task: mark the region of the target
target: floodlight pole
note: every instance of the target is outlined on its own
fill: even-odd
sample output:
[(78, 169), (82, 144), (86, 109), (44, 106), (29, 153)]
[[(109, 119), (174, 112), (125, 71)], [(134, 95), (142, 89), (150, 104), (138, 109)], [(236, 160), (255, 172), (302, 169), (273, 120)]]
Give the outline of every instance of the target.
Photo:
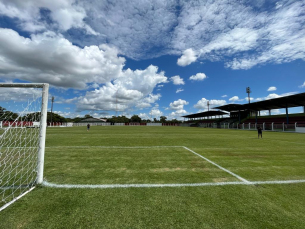
[(247, 87), (246, 89), (246, 93), (248, 93), (248, 102), (250, 105), (250, 94), (251, 92), (250, 87)]
[[(248, 93), (248, 102), (250, 105), (250, 95), (251, 91), (250, 87), (247, 87), (246, 89), (246, 93)], [(249, 119), (250, 117), (250, 109), (249, 111)]]

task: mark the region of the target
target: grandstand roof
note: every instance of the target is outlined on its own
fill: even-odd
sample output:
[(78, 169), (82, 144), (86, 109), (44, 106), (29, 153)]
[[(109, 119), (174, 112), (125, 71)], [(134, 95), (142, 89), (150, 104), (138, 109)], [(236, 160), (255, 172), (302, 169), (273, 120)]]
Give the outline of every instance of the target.
[(296, 94), (288, 96), (277, 98), (261, 101), (248, 104), (242, 104), (244, 105), (238, 104), (230, 104), (222, 106), (216, 107), (214, 108), (228, 111), (249, 110), (256, 110), (254, 111), (266, 110), (277, 109), (294, 107), (305, 106), (305, 93), (299, 93), (301, 94)]
[(189, 115), (182, 116), (182, 117), (187, 118), (192, 118), (207, 117), (221, 115), (229, 114), (228, 113), (220, 111), (205, 111), (207, 112), (203, 112)]
[(105, 119), (95, 118), (86, 118), (88, 119), (84, 119), (79, 122), (106, 122), (106, 120)]

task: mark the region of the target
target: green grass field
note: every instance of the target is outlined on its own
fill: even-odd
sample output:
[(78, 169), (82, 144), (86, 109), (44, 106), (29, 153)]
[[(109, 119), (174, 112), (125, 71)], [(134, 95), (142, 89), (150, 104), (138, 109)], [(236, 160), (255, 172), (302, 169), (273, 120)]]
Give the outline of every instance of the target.
[[(229, 130), (181, 127), (114, 126), (92, 127), (88, 133), (85, 127), (61, 128), (48, 128), (47, 132), (44, 181), (57, 185), (77, 185), (72, 188), (60, 188), (41, 186), (36, 188), (0, 213), (0, 228), (305, 228), (305, 135), (293, 133), (263, 132), (263, 139), (258, 139), (256, 131)], [(139, 183), (140, 187), (118, 187), (118, 185), (131, 185)], [(238, 176), (250, 182), (259, 182), (246, 185)], [(295, 183), (283, 183), (292, 180), (300, 180)], [(148, 187), (151, 185), (159, 185), (164, 187)], [(177, 185), (171, 188), (166, 185)], [(272, 181), (280, 182), (272, 185)], [(205, 158), (216, 164), (211, 164)]]

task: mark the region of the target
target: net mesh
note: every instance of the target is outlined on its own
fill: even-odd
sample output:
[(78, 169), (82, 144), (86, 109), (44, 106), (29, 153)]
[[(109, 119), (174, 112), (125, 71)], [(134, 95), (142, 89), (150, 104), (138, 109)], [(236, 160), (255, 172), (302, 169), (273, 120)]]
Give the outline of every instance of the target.
[(39, 145), (40, 120), (41, 114), (42, 92), (42, 88), (8, 88), (0, 87), (0, 210), (4, 206), (13, 201), (34, 186), (37, 178), (37, 165)]

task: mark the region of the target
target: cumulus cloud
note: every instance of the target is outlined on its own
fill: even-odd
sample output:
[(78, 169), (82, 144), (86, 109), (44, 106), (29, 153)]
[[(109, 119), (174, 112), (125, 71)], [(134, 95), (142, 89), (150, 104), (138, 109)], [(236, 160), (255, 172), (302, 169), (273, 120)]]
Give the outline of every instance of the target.
[(184, 110), (184, 106), (189, 104), (190, 103), (186, 101), (181, 99), (179, 99), (175, 101), (170, 103), (169, 108), (171, 110), (175, 110), (169, 114), (168, 117), (170, 119), (181, 119), (181, 116), (186, 115), (188, 112)]
[(237, 101), (241, 101), (243, 100), (238, 98), (240, 97), (236, 96), (234, 96), (230, 98), (229, 101), (233, 102)]
[(122, 69), (125, 62), (125, 58), (119, 57), (117, 50), (106, 45), (92, 46), (81, 48), (72, 44), (72, 43), (60, 35), (51, 32), (47, 32), (42, 34), (33, 35), (29, 38), (22, 37), (16, 32), (10, 29), (6, 29), (0, 28), (0, 77), (10, 79), (18, 79), (33, 82), (45, 82), (58, 87), (75, 88), (83, 89), (87, 87), (87, 83), (105, 83), (118, 77), (122, 74)]
[(177, 110), (172, 112), (168, 115), (168, 119), (170, 120), (174, 119), (181, 120), (182, 118), (181, 116), (187, 115), (188, 113), (188, 112), (182, 109), (181, 110)]
[(196, 61), (197, 59), (195, 52), (190, 48), (191, 49), (186, 49), (183, 53), (183, 55), (177, 60), (177, 64), (180, 66), (186, 66)]
[(226, 96), (228, 95), (224, 95), (220, 97), (225, 98), (228, 97)]
[(196, 81), (201, 81), (207, 78), (207, 76), (203, 73), (198, 73), (195, 75), (193, 75), (188, 79)]
[(182, 110), (184, 106), (190, 104), (186, 101), (181, 99), (179, 99), (171, 103), (170, 104), (170, 109), (173, 110)]
[(174, 76), (169, 79), (173, 82), (174, 85), (184, 85), (185, 84), (183, 78), (182, 78), (178, 75)]
[(152, 118), (157, 118), (157, 119), (164, 114), (163, 113), (163, 112), (156, 108), (154, 110), (153, 108), (150, 112), (150, 116), (151, 114)]
[(185, 90), (181, 88), (180, 88), (176, 90), (176, 93), (179, 93)]
[(149, 95), (138, 102), (137, 101), (136, 107), (139, 108), (147, 108), (151, 107), (153, 103), (154, 103), (161, 98), (161, 94), (149, 94)]
[(273, 86), (272, 86), (270, 87), (269, 87), (267, 91), (273, 91), (277, 90), (277, 88)]
[(113, 82), (109, 82), (104, 85), (98, 89), (96, 89), (93, 91), (88, 91), (85, 95), (78, 98), (77, 107), (77, 111), (88, 110), (102, 110), (107, 111), (112, 110), (123, 111), (137, 105), (138, 108), (146, 108), (151, 106), (151, 104), (156, 102), (161, 96), (160, 94), (152, 94), (153, 89), (155, 88), (157, 84), (167, 82), (167, 77), (164, 76), (164, 72), (158, 72), (158, 67), (150, 65), (147, 69), (143, 70), (138, 70), (132, 71), (130, 68), (122, 72), (119, 78), (115, 79)]
[(208, 109), (207, 102), (209, 101), (210, 108), (211, 110), (211, 107), (221, 106), (226, 104), (226, 101), (225, 100), (208, 100), (205, 98), (203, 98), (197, 102), (198, 103), (194, 105), (194, 108), (199, 109), (206, 110)]

